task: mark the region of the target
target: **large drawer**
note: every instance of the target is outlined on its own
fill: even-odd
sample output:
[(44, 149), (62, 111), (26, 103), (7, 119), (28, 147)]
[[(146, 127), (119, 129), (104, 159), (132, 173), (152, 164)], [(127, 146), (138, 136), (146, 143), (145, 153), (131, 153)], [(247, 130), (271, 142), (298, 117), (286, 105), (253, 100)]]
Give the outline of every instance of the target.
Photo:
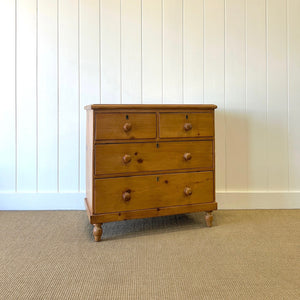
[(156, 113), (95, 113), (95, 140), (110, 139), (139, 139), (156, 138)]
[(160, 138), (171, 138), (202, 137), (212, 137), (214, 134), (214, 121), (212, 112), (200, 113), (190, 113), (159, 113), (159, 134)]
[(156, 171), (185, 169), (196, 168), (204, 170), (213, 170), (213, 141), (186, 141), (184, 142), (163, 142), (157, 143), (153, 142), (141, 143), (101, 144), (95, 145), (95, 175), (128, 173), (133, 172), (139, 172)]
[(151, 208), (156, 208), (181, 205), (185, 205), (199, 203), (206, 203), (214, 201), (213, 194), (213, 172), (194, 172), (190, 173), (167, 174), (157, 175), (138, 176), (102, 179), (96, 179), (94, 182), (94, 213), (98, 214), (101, 213), (118, 212)]

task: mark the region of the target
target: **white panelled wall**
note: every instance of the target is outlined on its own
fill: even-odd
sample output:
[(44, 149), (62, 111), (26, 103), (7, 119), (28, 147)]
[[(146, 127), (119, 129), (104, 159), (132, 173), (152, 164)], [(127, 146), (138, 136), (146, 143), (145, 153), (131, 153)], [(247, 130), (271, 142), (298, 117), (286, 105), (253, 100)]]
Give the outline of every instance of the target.
[(75, 0), (0, 0), (0, 34), (1, 38), (0, 57), (1, 106), (0, 113), (0, 209), (82, 209), (85, 189), (85, 116), (84, 105), (95, 103), (111, 104), (118, 103), (211, 103), (219, 105), (216, 114), (216, 167), (217, 199), (220, 208), (300, 208), (300, 0)]

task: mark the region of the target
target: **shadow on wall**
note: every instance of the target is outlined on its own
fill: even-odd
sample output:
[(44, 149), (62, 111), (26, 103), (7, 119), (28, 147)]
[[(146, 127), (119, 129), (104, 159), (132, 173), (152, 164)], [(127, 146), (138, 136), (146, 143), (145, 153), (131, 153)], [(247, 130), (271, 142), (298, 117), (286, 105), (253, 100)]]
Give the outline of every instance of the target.
[(287, 122), (283, 122), (280, 116), (267, 119), (267, 115), (263, 108), (261, 112), (247, 110), (247, 112), (238, 110), (225, 110), (218, 109), (216, 112), (216, 178), (217, 190), (226, 191), (258, 191), (281, 190), (288, 190), (288, 167), (289, 163), (288, 150), (288, 133)]

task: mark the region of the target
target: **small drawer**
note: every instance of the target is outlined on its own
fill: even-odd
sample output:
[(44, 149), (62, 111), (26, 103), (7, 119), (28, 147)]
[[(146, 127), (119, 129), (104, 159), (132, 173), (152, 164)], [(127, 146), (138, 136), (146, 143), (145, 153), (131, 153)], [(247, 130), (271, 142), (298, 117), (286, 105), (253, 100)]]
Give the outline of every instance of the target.
[(155, 175), (137, 176), (117, 178), (101, 179), (96, 179), (94, 187), (94, 203), (95, 213), (102, 213), (117, 212), (144, 209), (166, 207), (180, 205), (186, 205), (200, 203), (208, 203), (214, 201), (213, 172), (194, 172), (190, 173), (166, 174)]
[(95, 140), (111, 140), (118, 139), (116, 140), (141, 139), (156, 138), (156, 113), (95, 113)]
[(108, 144), (101, 144), (95, 145), (95, 175), (116, 174), (140, 172), (189, 169), (196, 168), (199, 170), (213, 170), (213, 145), (212, 141), (197, 141), (162, 142), (132, 143)]
[(202, 137), (212, 137), (214, 134), (214, 117), (213, 112), (194, 113), (190, 113), (160, 113), (159, 122), (159, 134), (160, 138), (171, 138)]

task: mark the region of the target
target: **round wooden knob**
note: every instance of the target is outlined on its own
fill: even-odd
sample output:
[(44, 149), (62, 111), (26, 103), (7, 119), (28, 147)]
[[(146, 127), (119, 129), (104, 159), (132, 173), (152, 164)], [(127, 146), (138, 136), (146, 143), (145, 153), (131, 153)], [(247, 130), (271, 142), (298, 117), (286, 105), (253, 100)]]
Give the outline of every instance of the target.
[(122, 196), (124, 201), (129, 201), (131, 198), (131, 193), (129, 192), (124, 192)]
[(186, 196), (190, 196), (192, 193), (192, 189), (189, 187), (185, 187), (184, 192), (184, 193)]
[(191, 160), (192, 156), (191, 153), (184, 153), (184, 155), (183, 155), (185, 160), (187, 160), (185, 161)]
[(192, 124), (190, 123), (185, 123), (184, 126), (185, 131), (188, 131), (192, 129)]
[(131, 156), (127, 154), (126, 153), (123, 157), (123, 162), (125, 163), (129, 163), (131, 160)]
[(123, 129), (125, 132), (129, 132), (130, 131), (132, 127), (131, 123), (127, 122), (126, 122), (123, 127)]

